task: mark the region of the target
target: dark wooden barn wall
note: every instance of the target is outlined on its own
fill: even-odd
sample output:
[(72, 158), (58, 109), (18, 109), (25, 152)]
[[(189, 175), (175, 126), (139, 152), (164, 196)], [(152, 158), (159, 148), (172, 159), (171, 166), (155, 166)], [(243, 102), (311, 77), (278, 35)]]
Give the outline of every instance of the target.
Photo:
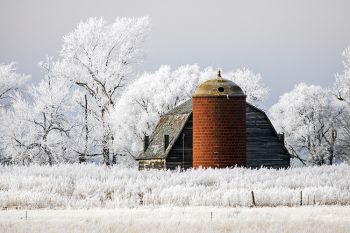
[(247, 151), (246, 157), (247, 155), (246, 163), (247, 167), (262, 167), (260, 166), (277, 168), (288, 167), (290, 164), (290, 158), (283, 144), (279, 139), (273, 127), (267, 117), (264, 113), (248, 105), (247, 104), (246, 119)]
[[(191, 115), (184, 127), (173, 147), (169, 153), (166, 159), (166, 168), (169, 169), (174, 169), (179, 166), (182, 168), (191, 168), (192, 166), (192, 130), (193, 120), (192, 115)], [(184, 136), (184, 148), (183, 145), (183, 134)]]

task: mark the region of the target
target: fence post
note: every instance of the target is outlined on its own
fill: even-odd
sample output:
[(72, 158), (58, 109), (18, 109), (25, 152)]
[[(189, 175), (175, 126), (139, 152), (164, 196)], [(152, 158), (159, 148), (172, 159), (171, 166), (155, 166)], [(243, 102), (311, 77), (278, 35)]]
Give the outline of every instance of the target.
[(303, 200), (302, 197), (303, 199), (302, 194), (302, 189), (300, 192), (300, 206), (304, 205), (303, 204)]
[(254, 193), (255, 192), (251, 191), (252, 199), (252, 205), (255, 206), (256, 206)]
[(144, 195), (143, 192), (139, 192), (141, 193), (138, 193), (139, 199), (139, 205), (143, 205), (144, 204), (144, 200), (143, 199)]

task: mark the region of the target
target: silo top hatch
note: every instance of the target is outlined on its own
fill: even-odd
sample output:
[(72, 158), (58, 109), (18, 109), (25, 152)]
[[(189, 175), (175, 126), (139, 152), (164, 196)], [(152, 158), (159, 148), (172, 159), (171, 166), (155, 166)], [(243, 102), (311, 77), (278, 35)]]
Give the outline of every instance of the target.
[(222, 97), (239, 96), (245, 96), (244, 92), (242, 90), (238, 85), (231, 81), (222, 78), (221, 75), (220, 71), (218, 71), (218, 75), (216, 79), (212, 79), (205, 82), (200, 85), (195, 92), (193, 96), (194, 97), (219, 97), (224, 96)]

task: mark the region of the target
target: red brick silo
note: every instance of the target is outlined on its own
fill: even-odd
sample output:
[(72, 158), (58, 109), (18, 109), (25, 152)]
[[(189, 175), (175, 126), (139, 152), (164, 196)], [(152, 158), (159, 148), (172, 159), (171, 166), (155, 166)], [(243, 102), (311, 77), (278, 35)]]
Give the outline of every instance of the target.
[(246, 156), (246, 97), (240, 87), (233, 82), (228, 80), (222, 79), (219, 71), (218, 78), (206, 81), (198, 87), (192, 99), (193, 107), (193, 167), (217, 167), (222, 168), (236, 165), (241, 166), (245, 166)]

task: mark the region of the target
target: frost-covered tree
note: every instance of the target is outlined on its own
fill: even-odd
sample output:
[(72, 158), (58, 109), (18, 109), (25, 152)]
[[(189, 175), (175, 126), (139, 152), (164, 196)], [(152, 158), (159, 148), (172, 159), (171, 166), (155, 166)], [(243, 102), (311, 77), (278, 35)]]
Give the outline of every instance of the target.
[(30, 77), (30, 76), (22, 74), (17, 73), (16, 70), (15, 63), (12, 63), (8, 64), (0, 64), (0, 109), (5, 108), (9, 106), (13, 100), (14, 96), (14, 93), (20, 91), (23, 87), (23, 85), (27, 82)]
[(341, 132), (340, 130), (342, 144), (342, 148), (344, 152), (344, 160), (350, 161), (350, 45), (342, 53), (344, 60), (343, 59), (344, 70), (342, 74), (336, 74), (336, 80), (334, 86), (334, 92), (336, 97), (341, 104), (344, 104), (344, 113), (341, 117)]
[(8, 110), (9, 111), (13, 101), (15, 101), (15, 98), (18, 93), (22, 92), (24, 88), (24, 84), (29, 80), (30, 76), (22, 74), (17, 73), (16, 70), (15, 63), (11, 63), (9, 64), (0, 64), (0, 163), (4, 162), (4, 140), (5, 140), (4, 136), (5, 132), (1, 129), (1, 125), (5, 124), (4, 116)]
[(13, 110), (7, 112), (0, 127), (4, 135), (4, 149), (9, 160), (14, 163), (25, 164), (35, 163), (42, 164), (53, 164), (61, 162), (68, 162), (77, 161), (72, 152), (74, 138), (69, 136), (75, 124), (71, 117), (72, 113), (74, 109), (72, 103), (72, 92), (70, 91), (69, 84), (63, 80), (51, 80), (51, 84), (49, 85), (48, 79), (44, 79), (36, 86), (33, 85), (27, 89), (31, 99), (27, 101), (22, 95), (18, 95), (13, 104)]
[[(196, 65), (184, 65), (173, 71), (169, 66), (162, 66), (155, 72), (141, 74), (139, 78), (128, 86), (117, 103), (111, 117), (114, 124), (115, 135), (115, 148), (118, 153), (131, 155), (136, 158), (142, 149), (142, 141), (145, 135), (150, 135), (154, 129), (161, 115), (172, 109), (176, 106), (191, 98), (197, 87), (203, 82), (209, 79), (216, 77), (216, 71), (210, 67), (203, 69)], [(268, 91), (261, 83), (261, 76), (247, 69), (240, 69), (236, 71), (223, 74), (223, 78), (231, 80), (237, 83), (246, 93), (248, 102), (253, 102), (256, 106), (264, 99)]]
[[(99, 132), (103, 131), (100, 129), (96, 129), (99, 125), (98, 121), (99, 117), (94, 115), (91, 106), (90, 106), (93, 101), (91, 96), (88, 96), (84, 90), (76, 86), (71, 82), (67, 82), (72, 85), (69, 89), (74, 93), (72, 96), (72, 102), (75, 107), (74, 115), (69, 116), (76, 122), (77, 127), (72, 130), (71, 134), (74, 135), (74, 149), (72, 149), (79, 159), (79, 162), (86, 162), (89, 158), (97, 156), (102, 155), (96, 148), (98, 148), (98, 144)], [(54, 62), (52, 57), (47, 57), (46, 61), (42, 61), (38, 64), (43, 68), (49, 86), (53, 85), (51, 80), (59, 79), (66, 81), (60, 77), (60, 70), (56, 68), (62, 68)], [(93, 137), (90, 136), (91, 132), (95, 132)]]
[(344, 70), (342, 74), (338, 74), (336, 75), (336, 79), (334, 87), (335, 92), (337, 99), (346, 103), (350, 106), (350, 47), (349, 45), (342, 53), (344, 60), (343, 59)]
[(286, 136), (286, 143), (289, 150), (294, 157), (297, 158), (305, 164), (315, 164), (319, 165), (326, 164), (332, 164), (335, 158), (340, 158), (341, 152), (338, 147), (339, 145), (339, 119), (343, 112), (343, 107), (336, 102), (330, 91), (319, 86), (309, 85), (302, 83), (299, 84), (291, 91), (282, 95), (277, 103), (270, 110), (271, 119), (278, 130), (284, 132)]
[(110, 151), (113, 140), (109, 119), (110, 112), (116, 103), (122, 89), (133, 76), (133, 66), (142, 60), (143, 52), (143, 43), (150, 27), (148, 17), (142, 17), (140, 18), (117, 18), (114, 23), (108, 24), (104, 19), (91, 18), (84, 22), (81, 22), (76, 29), (64, 37), (64, 41), (62, 49), (60, 53), (60, 60), (52, 64), (52, 71), (56, 76), (70, 81), (83, 89), (88, 96), (89, 101), (88, 106), (88, 111), (95, 119), (94, 123), (90, 129), (89, 135), (100, 149), (103, 156), (103, 161), (106, 165), (110, 163)]

